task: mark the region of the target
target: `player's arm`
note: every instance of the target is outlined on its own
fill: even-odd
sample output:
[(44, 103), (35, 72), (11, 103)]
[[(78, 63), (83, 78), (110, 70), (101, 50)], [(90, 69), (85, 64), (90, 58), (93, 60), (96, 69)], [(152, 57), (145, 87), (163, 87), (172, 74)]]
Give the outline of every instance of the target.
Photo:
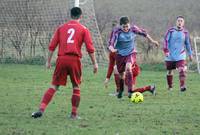
[(113, 30), (109, 39), (109, 42), (108, 47), (109, 51), (111, 51), (113, 53), (117, 52), (117, 49), (114, 48), (115, 45), (117, 40), (117, 33), (116, 35), (117, 31), (118, 30)]
[(89, 53), (89, 55), (93, 65), (93, 72), (96, 73), (97, 73), (98, 69), (98, 65), (96, 60), (95, 53)]
[(96, 73), (97, 73), (98, 69), (98, 64), (96, 60), (95, 54), (95, 50), (94, 46), (92, 42), (92, 38), (90, 33), (88, 29), (86, 27), (84, 35), (84, 41), (86, 45), (86, 48), (92, 62), (93, 66), (93, 72)]
[(168, 31), (165, 35), (164, 39), (163, 50), (165, 56), (169, 56), (169, 51), (168, 47), (170, 38), (170, 34), (169, 29)]
[(154, 44), (158, 47), (159, 45), (158, 41), (154, 40), (146, 31), (146, 30), (139, 27), (135, 25), (132, 27), (131, 26), (131, 30), (135, 33), (142, 36), (147, 38), (150, 42)]
[(147, 34), (146, 38), (157, 47), (159, 46), (159, 42), (155, 40), (148, 34)]
[(50, 42), (49, 46), (48, 50), (49, 48), (48, 56), (46, 64), (46, 66), (48, 69), (51, 68), (51, 61), (53, 54), (53, 53), (55, 50), (59, 42), (59, 29), (57, 29), (52, 38)]
[(46, 64), (46, 68), (49, 68), (47, 69), (51, 68), (51, 60), (53, 55), (53, 51), (49, 51), (48, 54), (48, 56)]
[(192, 56), (192, 51), (190, 39), (189, 33), (187, 31), (185, 38), (186, 36), (185, 43), (187, 52), (189, 56), (190, 61), (192, 61), (193, 57)]

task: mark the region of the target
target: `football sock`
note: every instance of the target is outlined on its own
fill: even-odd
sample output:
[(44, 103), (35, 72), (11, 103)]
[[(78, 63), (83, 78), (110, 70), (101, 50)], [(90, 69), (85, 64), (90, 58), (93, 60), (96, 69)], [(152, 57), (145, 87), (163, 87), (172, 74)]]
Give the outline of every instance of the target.
[(71, 100), (72, 107), (72, 111), (71, 114), (73, 115), (77, 115), (77, 110), (79, 106), (80, 100), (80, 90), (78, 89), (73, 89), (73, 94)]
[(126, 80), (125, 78), (126, 82), (126, 83), (128, 87), (128, 92), (132, 92), (133, 78), (132, 72), (128, 71), (126, 73), (126, 78), (125, 76)]
[(124, 79), (120, 79), (120, 91), (123, 92), (124, 90)]
[(138, 92), (142, 93), (146, 91), (150, 91), (151, 90), (151, 86), (144, 86), (146, 87), (138, 88), (134, 89), (134, 92)]
[(133, 85), (137, 84), (136, 83), (136, 76), (133, 76)]
[(119, 74), (114, 74), (114, 76), (116, 87), (116, 92), (119, 92), (120, 88), (120, 78)]
[(179, 72), (179, 76), (180, 86), (181, 88), (185, 87), (185, 85), (186, 73), (184, 71), (180, 71), (182, 72)]
[(44, 94), (42, 100), (40, 104), (40, 111), (44, 112), (47, 106), (51, 100), (54, 95), (56, 91), (55, 89), (51, 88), (49, 88)]
[(173, 79), (173, 75), (167, 75), (167, 83), (169, 88), (172, 88)]

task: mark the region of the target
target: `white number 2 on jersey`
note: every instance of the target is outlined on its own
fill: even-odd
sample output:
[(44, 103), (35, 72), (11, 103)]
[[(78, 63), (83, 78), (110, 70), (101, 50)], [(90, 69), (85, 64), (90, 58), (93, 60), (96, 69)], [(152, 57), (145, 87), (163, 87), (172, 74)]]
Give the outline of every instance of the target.
[(71, 29), (68, 29), (67, 33), (70, 34), (67, 40), (67, 43), (74, 43), (73, 37), (75, 33), (75, 30), (73, 28), (69, 28)]

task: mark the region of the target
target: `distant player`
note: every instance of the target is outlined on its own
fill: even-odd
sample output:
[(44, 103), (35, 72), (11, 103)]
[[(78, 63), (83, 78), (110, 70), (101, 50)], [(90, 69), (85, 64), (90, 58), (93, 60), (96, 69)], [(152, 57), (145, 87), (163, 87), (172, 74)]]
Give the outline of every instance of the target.
[[(108, 83), (113, 72), (114, 72), (114, 77), (116, 88), (115, 92), (112, 94), (109, 95), (114, 95), (114, 96), (118, 94), (119, 90), (119, 83), (120, 77), (119, 79), (119, 74), (116, 68), (117, 68), (116, 65), (116, 53), (109, 52), (109, 63), (107, 71), (106, 78), (104, 82), (105, 87), (107, 88)], [(112, 39), (113, 34), (114, 30), (117, 25), (118, 22), (115, 20), (112, 22), (112, 31), (110, 35), (110, 39)], [(109, 40), (108, 44), (110, 44), (111, 40)]]
[(185, 83), (186, 77), (186, 68), (187, 70), (186, 63), (186, 50), (187, 52), (191, 61), (192, 61), (193, 57), (192, 56), (192, 52), (189, 34), (189, 32), (185, 29), (184, 24), (184, 17), (182, 16), (178, 16), (176, 19), (176, 26), (173, 27), (168, 30), (165, 36), (165, 41), (163, 49), (165, 56), (165, 60), (167, 72), (167, 78), (168, 90), (172, 90), (173, 86), (173, 70), (177, 68), (179, 73), (180, 87), (180, 91), (182, 92), (186, 91), (186, 87)]
[(116, 61), (117, 69), (120, 75), (120, 88), (118, 96), (118, 98), (122, 98), (122, 96), (124, 89), (124, 81), (126, 77), (127, 79), (128, 91), (130, 96), (129, 97), (131, 96), (131, 93), (133, 93), (133, 78), (132, 65), (135, 63), (136, 59), (135, 60), (136, 57), (134, 53), (135, 45), (135, 39), (136, 35), (140, 35), (147, 38), (150, 41), (157, 46), (159, 45), (157, 41), (153, 40), (147, 33), (145, 30), (138, 27), (134, 25), (132, 26), (130, 26), (130, 21), (128, 17), (121, 17), (120, 20), (120, 27), (116, 29), (113, 33), (113, 36), (111, 36), (109, 47), (109, 49), (112, 53), (116, 52), (117, 53), (116, 57)]
[(88, 29), (79, 22), (82, 16), (82, 11), (79, 7), (75, 7), (71, 9), (71, 16), (72, 20), (58, 27), (49, 45), (49, 55), (48, 60), (46, 65), (48, 69), (49, 68), (51, 67), (51, 60), (54, 50), (55, 52), (56, 47), (58, 47), (58, 57), (56, 62), (56, 66), (52, 79), (52, 84), (51, 86), (44, 94), (40, 104), (39, 109), (37, 112), (32, 113), (32, 118), (37, 118), (42, 116), (47, 106), (52, 99), (55, 93), (58, 89), (60, 85), (66, 85), (67, 80), (67, 76), (69, 76), (73, 87), (73, 94), (71, 98), (72, 108), (70, 118), (75, 119), (79, 119), (77, 111), (80, 101), (80, 88), (82, 72), (81, 64), (81, 60), (80, 60), (82, 56), (81, 49), (83, 42), (85, 43), (87, 51), (90, 57), (93, 64), (94, 72), (95, 73), (97, 73), (98, 67), (94, 53), (95, 49), (93, 45), (90, 33)]

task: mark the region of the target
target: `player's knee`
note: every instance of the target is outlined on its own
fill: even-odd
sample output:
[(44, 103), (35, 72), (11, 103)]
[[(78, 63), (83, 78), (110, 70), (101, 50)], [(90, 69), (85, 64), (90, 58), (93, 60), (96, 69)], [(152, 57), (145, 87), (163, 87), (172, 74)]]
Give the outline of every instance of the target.
[(119, 74), (118, 69), (117, 71), (117, 66), (115, 64), (114, 69), (114, 74)]
[(74, 90), (75, 89), (80, 89), (79, 85), (75, 84), (72, 84)]
[(52, 88), (56, 90), (56, 91), (59, 90), (59, 85), (51, 85), (50, 88)]
[(173, 75), (173, 71), (172, 70), (168, 70), (167, 73), (167, 75)]
[(126, 70), (127, 74), (128, 73), (132, 72), (132, 68), (131, 67), (127, 67)]
[(178, 67), (178, 70), (179, 74), (181, 72), (186, 72), (187, 70), (187, 66), (183, 66), (185, 67)]

